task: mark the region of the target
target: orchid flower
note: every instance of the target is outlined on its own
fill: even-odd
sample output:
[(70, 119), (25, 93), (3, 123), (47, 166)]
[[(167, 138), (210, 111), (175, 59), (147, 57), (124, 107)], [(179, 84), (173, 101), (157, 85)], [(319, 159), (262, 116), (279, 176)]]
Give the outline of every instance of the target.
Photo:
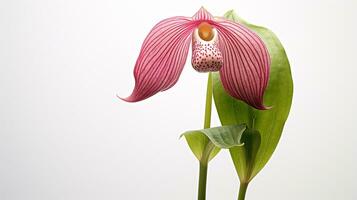
[(192, 40), (192, 58), (191, 62), (194, 69), (199, 72), (210, 72), (219, 71), (221, 81), (227, 93), (233, 97), (243, 101), (257, 109), (267, 109), (263, 104), (263, 95), (268, 83), (270, 64), (270, 59), (269, 54), (265, 45), (259, 36), (241, 24), (221, 18), (214, 17), (206, 10), (202, 7), (193, 17), (186, 17), (178, 16), (165, 19), (155, 25), (144, 41), (134, 69), (135, 85), (134, 89), (131, 95), (123, 100), (129, 102), (136, 102), (148, 98), (161, 91), (165, 91), (175, 85), (179, 78), (185, 64), (188, 54), (190, 45)]

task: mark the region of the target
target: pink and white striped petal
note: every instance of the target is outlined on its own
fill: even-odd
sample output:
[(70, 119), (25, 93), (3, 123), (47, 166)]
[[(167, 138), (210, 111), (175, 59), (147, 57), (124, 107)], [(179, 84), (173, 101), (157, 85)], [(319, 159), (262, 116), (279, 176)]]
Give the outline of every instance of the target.
[(155, 25), (144, 41), (138, 58), (136, 62), (134, 70), (135, 84), (134, 90), (130, 96), (122, 99), (128, 102), (135, 102), (143, 100), (150, 97), (159, 92), (169, 89), (177, 82), (185, 64), (191, 40), (191, 35), (195, 25), (190, 18), (182, 17), (173, 17), (164, 20)]
[(214, 22), (219, 34), (219, 47), (222, 53), (223, 59), (223, 65), (220, 71), (220, 76), (224, 87), (229, 94), (235, 98), (239, 99), (256, 108), (263, 110), (268, 108), (263, 105), (263, 95), (268, 83), (270, 64), (270, 59), (268, 51), (264, 43), (257, 34), (256, 34), (242, 25), (228, 20), (220, 19)]
[(194, 20), (205, 21), (209, 21), (214, 19), (214, 17), (203, 7), (201, 7), (195, 14), (192, 18)]

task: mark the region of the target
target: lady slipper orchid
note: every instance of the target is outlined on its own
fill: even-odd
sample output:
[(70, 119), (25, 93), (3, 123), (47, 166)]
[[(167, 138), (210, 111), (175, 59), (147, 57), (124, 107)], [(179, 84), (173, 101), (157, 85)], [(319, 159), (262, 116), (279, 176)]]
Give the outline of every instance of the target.
[(258, 109), (267, 109), (263, 104), (263, 95), (268, 83), (270, 64), (270, 59), (269, 54), (265, 45), (259, 36), (241, 24), (220, 18), (215, 18), (207, 11), (203, 7), (192, 17), (183, 17), (179, 16), (166, 19), (155, 25), (144, 41), (134, 69), (135, 85), (133, 92), (128, 98), (121, 98), (128, 102), (135, 102), (143, 100), (152, 96), (160, 91), (164, 91), (172, 87), (177, 82), (185, 64), (191, 42), (192, 40), (192, 58), (191, 62), (194, 69), (199, 72), (210, 72), (219, 71), (222, 84), (227, 92), (234, 98), (241, 100)]

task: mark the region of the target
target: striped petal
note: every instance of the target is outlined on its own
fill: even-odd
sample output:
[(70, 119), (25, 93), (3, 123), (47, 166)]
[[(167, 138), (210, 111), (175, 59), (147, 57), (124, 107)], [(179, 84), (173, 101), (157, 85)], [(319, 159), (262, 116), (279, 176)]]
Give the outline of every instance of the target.
[(268, 82), (270, 66), (270, 59), (268, 51), (264, 43), (259, 36), (242, 25), (237, 23), (222, 19), (220, 19), (214, 22), (219, 34), (219, 45), (223, 58), (223, 65), (220, 71), (220, 76), (224, 87), (229, 94), (235, 98), (239, 99), (256, 108), (263, 110), (268, 108), (263, 105), (263, 96)]
[(192, 22), (190, 18), (182, 17), (173, 17), (162, 21), (155, 25), (144, 41), (138, 58), (136, 62), (134, 70), (135, 84), (134, 90), (130, 96), (122, 99), (129, 102), (135, 102), (143, 100), (150, 97), (159, 92), (169, 89), (177, 82), (185, 64), (191, 40), (191, 35), (195, 25)]

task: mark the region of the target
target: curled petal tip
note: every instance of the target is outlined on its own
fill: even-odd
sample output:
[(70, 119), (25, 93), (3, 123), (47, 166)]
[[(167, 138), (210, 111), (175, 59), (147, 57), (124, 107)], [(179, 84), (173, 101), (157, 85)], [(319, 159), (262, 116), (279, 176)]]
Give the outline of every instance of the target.
[(136, 102), (134, 101), (133, 100), (132, 96), (129, 96), (125, 98), (121, 97), (117, 94), (116, 93), (116, 97), (126, 102)]
[(134, 90), (130, 96), (123, 98), (125, 97), (121, 97), (117, 94), (116, 96), (120, 99), (126, 102), (133, 103), (141, 101), (146, 99), (150, 97), (155, 94), (146, 95), (142, 95), (144, 94), (140, 92), (136, 89), (134, 89)]

